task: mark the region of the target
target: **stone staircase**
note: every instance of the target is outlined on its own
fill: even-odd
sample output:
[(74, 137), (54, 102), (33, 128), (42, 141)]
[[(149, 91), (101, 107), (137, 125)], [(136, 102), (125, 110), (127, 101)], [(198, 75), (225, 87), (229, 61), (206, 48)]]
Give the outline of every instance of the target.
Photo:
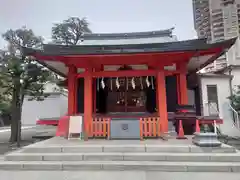
[(80, 141), (82, 143), (76, 144), (59, 144), (45, 145), (41, 142), (41, 146), (31, 145), (17, 151), (5, 155), (4, 160), (0, 161), (0, 170), (21, 171), (21, 170), (34, 171), (70, 171), (81, 170), (86, 171), (90, 170), (101, 171), (151, 171), (174, 172), (240, 172), (240, 153), (234, 148), (225, 144), (220, 148), (200, 148), (196, 146), (187, 144), (179, 144), (163, 143), (155, 140), (154, 143), (148, 143), (148, 141), (141, 143), (134, 143), (137, 141), (132, 141), (133, 143), (126, 143), (123, 141), (113, 141), (113, 143), (109, 143), (109, 141), (96, 141), (96, 143), (87, 143)]

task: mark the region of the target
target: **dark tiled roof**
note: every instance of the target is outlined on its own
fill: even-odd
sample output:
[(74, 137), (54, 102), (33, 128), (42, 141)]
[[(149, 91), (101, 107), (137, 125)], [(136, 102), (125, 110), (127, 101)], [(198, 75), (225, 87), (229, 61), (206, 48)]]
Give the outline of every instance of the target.
[(208, 44), (205, 39), (198, 39), (183, 41), (172, 42), (162, 43), (137, 44), (115, 45), (76, 45), (72, 46), (47, 44), (43, 45), (43, 50), (35, 50), (26, 48), (22, 48), (25, 55), (32, 55), (36, 53), (40, 53), (40, 54), (48, 56), (55, 55), (86, 55), (109, 54), (119, 54), (124, 53), (122, 54), (138, 53), (163, 52), (186, 51), (191, 51), (206, 50), (210, 48), (219, 47), (223, 46), (224, 47), (229, 47), (234, 44), (236, 39), (235, 38), (220, 42), (212, 44)]
[(172, 32), (174, 28), (170, 28), (172, 29), (161, 30), (153, 31), (142, 32), (138, 32), (120, 33), (99, 33), (85, 34), (83, 37), (84, 40), (103, 40), (107, 39), (108, 40), (113, 39), (111, 40), (122, 39), (129, 39), (142, 38), (159, 37), (172, 37)]

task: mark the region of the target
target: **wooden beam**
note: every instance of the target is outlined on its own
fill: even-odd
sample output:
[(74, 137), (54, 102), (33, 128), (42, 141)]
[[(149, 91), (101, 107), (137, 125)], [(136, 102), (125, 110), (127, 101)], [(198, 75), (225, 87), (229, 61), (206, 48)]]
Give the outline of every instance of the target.
[[(104, 71), (94, 72), (92, 73), (92, 77), (124, 77), (132, 77), (149, 76), (156, 76), (158, 71), (156, 70), (124, 70), (122, 71)], [(178, 72), (180, 71), (167, 71), (167, 70), (163, 73), (167, 76), (168, 76), (180, 73)], [(84, 77), (88, 74), (85, 72), (81, 73), (80, 73), (76, 76), (79, 78)]]

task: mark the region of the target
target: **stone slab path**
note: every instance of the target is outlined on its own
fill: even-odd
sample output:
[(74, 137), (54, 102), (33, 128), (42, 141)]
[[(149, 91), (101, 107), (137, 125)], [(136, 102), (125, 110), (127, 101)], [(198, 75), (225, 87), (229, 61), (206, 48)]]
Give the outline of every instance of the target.
[(74, 171), (68, 172), (70, 171), (53, 172), (55, 171), (14, 171), (8, 172), (10, 171), (0, 171), (0, 175), (1, 179), (8, 180), (41, 180), (45, 179), (62, 180), (115, 180), (131, 180), (135, 179), (140, 180), (177, 180), (181, 179), (188, 180), (199, 180), (208, 179), (227, 180), (225, 179), (232, 180), (240, 180), (240, 173), (202, 173), (170, 172), (172, 173), (164, 172), (155, 172), (133, 171), (113, 171), (109, 172), (101, 171), (79, 171), (81, 172)]

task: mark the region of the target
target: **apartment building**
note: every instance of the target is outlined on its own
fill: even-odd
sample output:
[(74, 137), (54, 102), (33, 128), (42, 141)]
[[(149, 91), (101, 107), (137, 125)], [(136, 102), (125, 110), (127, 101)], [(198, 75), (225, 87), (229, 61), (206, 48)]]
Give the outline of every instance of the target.
[[(240, 32), (240, 0), (193, 0), (193, 5), (194, 25), (197, 32), (199, 38), (207, 38), (209, 42), (215, 42), (220, 41), (234, 37), (238, 37)], [(240, 55), (238, 52), (240, 48), (238, 40), (235, 45), (228, 53), (224, 55), (213, 63), (205, 68), (205, 71), (212, 71), (217, 70), (226, 66), (236, 64), (240, 64), (240, 63), (236, 61), (239, 57), (239, 62), (240, 60)]]

